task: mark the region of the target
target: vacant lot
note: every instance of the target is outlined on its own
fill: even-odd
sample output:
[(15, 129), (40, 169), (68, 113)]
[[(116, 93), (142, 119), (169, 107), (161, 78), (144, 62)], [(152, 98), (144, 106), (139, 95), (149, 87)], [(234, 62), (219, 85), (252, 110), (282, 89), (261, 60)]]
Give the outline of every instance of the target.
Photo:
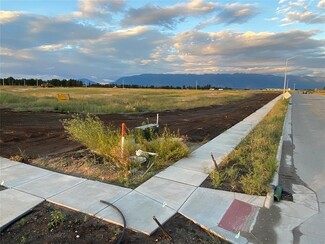
[[(128, 113), (151, 112), (179, 109), (185, 109), (215, 105), (221, 105), (233, 101), (237, 101), (251, 96), (258, 91), (243, 91), (231, 90), (219, 91), (197, 90), (154, 89), (137, 89), (105, 88), (45, 88), (9, 86), (3, 86), (0, 91), (0, 106), (17, 110), (42, 111), (73, 112), (106, 113)], [(71, 100), (58, 102), (56, 98), (58, 94), (68, 94)]]
[[(117, 114), (111, 111), (107, 114), (102, 110), (110, 108), (110, 103), (101, 98), (97, 106), (102, 108), (97, 110), (92, 97), (103, 96), (103, 90), (97, 89), (81, 88), (74, 94), (75, 89), (56, 88), (57, 90), (33, 88), (16, 88), (16, 92), (11, 89), (1, 90), (0, 129), (0, 155), (9, 158), (16, 155), (24, 156), (34, 159), (42, 157), (53, 158), (61, 158), (82, 149), (81, 145), (68, 139), (61, 123), (62, 119), (71, 118), (72, 113), (52, 111), (66, 111), (67, 106), (72, 111), (77, 111), (82, 106), (85, 112), (102, 113), (98, 116), (107, 124), (119, 127), (123, 121), (130, 130), (144, 122), (155, 122), (157, 111), (161, 127), (166, 125), (173, 131), (179, 131), (182, 136), (187, 137), (189, 145), (197, 145), (213, 138), (243, 119), (277, 96), (279, 94), (254, 91), (241, 91), (221, 92), (217, 91), (135, 90), (107, 90), (117, 92), (106, 96), (111, 98), (115, 97), (123, 105)], [(17, 223), (1, 235), (0, 242), (31, 242), (35, 243), (45, 240), (52, 243), (65, 241), (72, 242), (89, 243), (94, 240), (102, 243), (115, 241), (121, 234), (121, 228), (100, 221), (76, 212), (72, 212), (58, 207), (45, 204), (37, 207), (32, 214)], [(163, 226), (175, 241), (167, 241), (159, 229), (151, 238), (146, 236), (128, 231), (124, 242), (144, 243), (222, 243), (222, 241), (204, 231), (197, 226), (180, 215), (176, 215)], [(139, 108), (128, 111), (129, 106), (134, 106), (135, 100), (125, 102), (133, 92), (135, 97), (140, 92), (144, 94), (136, 99), (151, 98), (147, 104), (158, 107), (142, 106), (139, 113)], [(58, 226), (52, 229), (47, 227), (51, 218), (50, 214), (56, 209), (64, 213), (67, 218)], [(72, 98), (73, 103), (57, 102), (55, 98), (57, 93), (69, 93)], [(83, 105), (79, 107), (77, 101)], [(95, 96), (95, 92), (101, 93)]]
[[(180, 135), (187, 137), (190, 143), (200, 143), (213, 138), (240, 121), (277, 96), (277, 93), (273, 93), (253, 91), (200, 91), (154, 90), (134, 89), (127, 92), (128, 96), (132, 95), (137, 96), (151, 97), (152, 103), (156, 106), (161, 105), (161, 109), (154, 110), (147, 107), (144, 111), (153, 111), (155, 112), (128, 113), (124, 112), (120, 113), (100, 114), (99, 117), (107, 124), (111, 124), (116, 127), (120, 126), (123, 121), (129, 129), (140, 125), (144, 122), (156, 122), (156, 113), (159, 113), (159, 122), (161, 127), (167, 126), (170, 130), (175, 131), (179, 130)], [(29, 111), (13, 111), (13, 109), (22, 109), (20, 106), (23, 102), (8, 102), (2, 103), (0, 112), (1, 116), (0, 140), (1, 148), (0, 155), (6, 157), (21, 154), (23, 153), (29, 157), (36, 158), (42, 156), (50, 156), (75, 151), (81, 148), (80, 144), (68, 140), (67, 135), (64, 131), (61, 121), (71, 117), (71, 113), (52, 112), (40, 111), (31, 111), (35, 107), (29, 107), (23, 108)], [(57, 90), (34, 88), (22, 89), (24, 88), (16, 88), (16, 91), (11, 91), (12, 95), (30, 99), (27, 97), (41, 97), (48, 96), (51, 102), (65, 106), (66, 102), (56, 102), (55, 95), (57, 92), (75, 94), (70, 96), (95, 96), (95, 92), (103, 92), (105, 89), (76, 88), (70, 89), (66, 88), (56, 88)], [(175, 102), (172, 104), (164, 105), (167, 96), (171, 100), (173, 96), (177, 100), (187, 99), (183, 107), (193, 107), (186, 109), (180, 109), (181, 106)], [(108, 94), (112, 93), (120, 102), (126, 104), (127, 96), (118, 95), (117, 89), (107, 89)], [(207, 96), (214, 97), (202, 107), (200, 100), (205, 100)], [(1, 98), (4, 94), (9, 94), (8, 90), (1, 90)], [(157, 99), (154, 95), (160, 96), (165, 95), (164, 99)], [(118, 89), (122, 94), (128, 90)], [(47, 109), (51, 111), (51, 107), (44, 107), (43, 110)], [(91, 95), (85, 94), (88, 90)], [(192, 96), (196, 97), (197, 104)], [(109, 107), (109, 102), (104, 106)], [(87, 100), (89, 104), (92, 100)], [(193, 108), (195, 104), (198, 106)]]

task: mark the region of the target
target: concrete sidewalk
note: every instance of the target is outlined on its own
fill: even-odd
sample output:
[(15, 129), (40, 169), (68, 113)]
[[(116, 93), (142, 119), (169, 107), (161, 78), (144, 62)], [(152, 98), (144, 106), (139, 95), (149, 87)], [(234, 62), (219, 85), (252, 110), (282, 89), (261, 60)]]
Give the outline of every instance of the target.
[[(0, 210), (1, 220), (0, 224), (3, 226), (23, 213), (26, 209), (31, 208), (44, 200), (95, 216), (110, 222), (122, 225), (122, 219), (114, 209), (100, 202), (102, 200), (112, 203), (121, 210), (125, 216), (128, 228), (151, 235), (158, 227), (151, 217), (155, 216), (163, 224), (176, 213), (180, 213), (201, 226), (234, 243), (247, 243), (247, 239), (241, 235), (251, 232), (258, 214), (265, 204), (265, 197), (255, 196), (203, 188), (199, 187), (214, 167), (211, 157), (212, 152), (218, 163), (237, 146), (240, 142), (262, 119), (272, 108), (281, 95), (242, 121), (196, 150), (187, 158), (183, 158), (138, 187), (134, 190), (80, 178), (57, 173), (9, 160), (4, 158), (0, 158), (0, 182), (11, 190), (0, 191), (1, 206)], [(12, 199), (16, 199), (15, 205), (19, 204), (26, 205), (25, 210), (15, 207), (12, 211), (8, 211), (12, 205)]]

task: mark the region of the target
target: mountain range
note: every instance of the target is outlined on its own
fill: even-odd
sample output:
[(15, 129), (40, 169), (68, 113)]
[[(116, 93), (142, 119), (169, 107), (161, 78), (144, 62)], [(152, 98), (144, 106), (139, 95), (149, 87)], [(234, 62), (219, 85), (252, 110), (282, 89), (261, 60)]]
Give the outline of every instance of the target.
[[(234, 74), (145, 74), (121, 77), (115, 81), (115, 85), (130, 85), (162, 87), (170, 86), (171, 87), (201, 87), (210, 85), (211, 87), (220, 88), (247, 89), (263, 89), (270, 88), (283, 89), (284, 78), (280, 76), (269, 75), (236, 73)], [(312, 89), (317, 88), (319, 89), (324, 88), (324, 82), (318, 82), (311, 77), (292, 76), (287, 76), (287, 80), (291, 89)]]

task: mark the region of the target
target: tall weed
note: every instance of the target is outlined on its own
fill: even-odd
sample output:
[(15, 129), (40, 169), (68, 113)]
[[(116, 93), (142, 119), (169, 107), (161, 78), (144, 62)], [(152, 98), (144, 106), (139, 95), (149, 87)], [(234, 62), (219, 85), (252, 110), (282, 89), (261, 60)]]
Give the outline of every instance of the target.
[[(63, 123), (64, 128), (72, 140), (77, 141), (97, 154), (105, 158), (110, 170), (114, 169), (120, 183), (126, 186), (137, 184), (151, 176), (156, 171), (167, 166), (181, 158), (185, 157), (189, 154), (189, 150), (185, 143), (180, 139), (178, 133), (174, 133), (165, 128), (159, 137), (154, 131), (151, 131), (150, 141), (142, 133), (137, 130), (129, 132), (125, 139), (123, 154), (121, 147), (121, 131), (105, 125), (97, 116), (87, 114), (86, 116), (76, 115), (71, 119), (64, 120)], [(157, 154), (156, 156), (148, 156), (146, 166), (136, 161), (132, 160), (130, 156), (134, 156), (137, 150), (141, 150), (145, 152), (153, 152)]]
[[(115, 130), (108, 126), (106, 127), (102, 121), (98, 117), (87, 114), (86, 117), (80, 115), (76, 115), (71, 119), (64, 120), (63, 123), (64, 128), (69, 134), (71, 139), (79, 142), (89, 149), (106, 158), (111, 162), (113, 162), (119, 167), (126, 166), (121, 157), (121, 144), (120, 146), (121, 139), (119, 130)], [(127, 154), (127, 150), (125, 153)]]

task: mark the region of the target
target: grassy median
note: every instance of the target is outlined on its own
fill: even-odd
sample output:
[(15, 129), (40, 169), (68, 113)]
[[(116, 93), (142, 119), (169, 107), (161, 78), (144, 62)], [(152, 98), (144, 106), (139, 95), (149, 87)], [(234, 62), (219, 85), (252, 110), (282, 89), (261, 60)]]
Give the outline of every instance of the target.
[(269, 185), (277, 168), (276, 156), (279, 142), (282, 134), (282, 130), (288, 103), (287, 101), (279, 100), (274, 107), (268, 114), (236, 148), (235, 150), (226, 157), (210, 175), (212, 186), (215, 188), (254, 195), (265, 195), (269, 189)]

